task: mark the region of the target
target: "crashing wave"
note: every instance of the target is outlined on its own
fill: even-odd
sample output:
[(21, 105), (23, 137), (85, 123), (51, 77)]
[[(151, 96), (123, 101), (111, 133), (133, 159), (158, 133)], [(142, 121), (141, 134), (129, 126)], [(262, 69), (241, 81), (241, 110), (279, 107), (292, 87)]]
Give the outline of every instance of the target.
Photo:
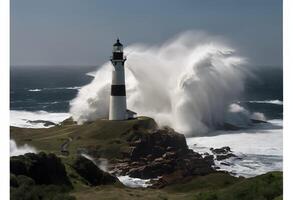
[[(125, 54), (127, 55), (126, 68), (127, 103), (129, 109), (133, 110), (140, 115), (145, 115), (154, 118), (158, 124), (162, 126), (166, 125), (171, 127), (180, 132), (191, 135), (199, 133), (205, 133), (223, 123), (230, 104), (234, 102), (241, 94), (244, 89), (244, 81), (247, 74), (242, 66), (246, 60), (236, 55), (235, 50), (226, 45), (219, 39), (203, 33), (198, 33), (190, 31), (182, 34), (172, 39), (161, 45), (153, 46), (138, 44), (131, 45), (125, 48)], [(70, 112), (75, 120), (80, 124), (85, 122), (94, 120), (98, 118), (104, 118), (108, 116), (111, 74), (112, 67), (110, 62), (107, 62), (96, 72), (95, 77), (91, 83), (85, 86), (80, 89), (77, 97), (71, 101), (71, 105)]]
[(26, 144), (22, 146), (17, 146), (16, 142), (14, 140), (10, 140), (10, 156), (15, 156), (22, 155), (26, 153), (35, 153), (37, 152), (35, 148), (30, 146)]

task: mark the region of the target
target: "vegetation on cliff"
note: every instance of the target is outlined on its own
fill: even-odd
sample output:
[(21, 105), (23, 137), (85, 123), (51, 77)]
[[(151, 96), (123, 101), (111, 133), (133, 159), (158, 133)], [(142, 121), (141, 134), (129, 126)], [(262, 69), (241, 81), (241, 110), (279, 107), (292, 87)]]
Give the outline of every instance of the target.
[(71, 118), (67, 119), (59, 125), (49, 128), (39, 128), (41, 129), (25, 128), (11, 127), (10, 132), (11, 138), (15, 140), (18, 145), (27, 144), (36, 147), (39, 151), (50, 152), (60, 155), (62, 145), (70, 141), (66, 149), (70, 155), (75, 155), (81, 152), (89, 151), (97, 157), (101, 157), (109, 159), (109, 160), (123, 157), (123, 153), (128, 151), (129, 143), (127, 140), (132, 137), (134, 129), (148, 130), (155, 129), (157, 126), (153, 119), (146, 117), (138, 117), (140, 118), (123, 121), (112, 121), (100, 119), (80, 125), (73, 122)]
[[(36, 154), (30, 153), (19, 156), (11, 157), (11, 199), (133, 199), (161, 199), (226, 200), (234, 199), (241, 200), (251, 199), (260, 200), (273, 200), (282, 199), (282, 172), (274, 172), (248, 179), (234, 177), (224, 172), (216, 172), (213, 167), (213, 155), (207, 155), (203, 156), (189, 149), (186, 144), (184, 136), (169, 128), (159, 129), (153, 119), (145, 117), (141, 117), (136, 119), (124, 121), (110, 121), (101, 119), (81, 125), (77, 125), (70, 119), (54, 127), (46, 129), (34, 129), (11, 127), (11, 138), (15, 140), (18, 145), (26, 144), (36, 147), (40, 153)], [(153, 186), (149, 188), (127, 188), (114, 176), (118, 174), (142, 178), (153, 178), (159, 176), (161, 177), (153, 182)], [(112, 174), (101, 170), (95, 161), (101, 158), (109, 160), (108, 167)], [(232, 156), (229, 149), (227, 147), (220, 149), (212, 149), (217, 153), (228, 155)], [(84, 154), (89, 155), (94, 159), (90, 159), (80, 156)]]
[(16, 156), (10, 158), (10, 189), (11, 199), (19, 200), (44, 199), (66, 199), (64, 200), (75, 199), (67, 194), (72, 188), (71, 182), (67, 175), (64, 164), (60, 161), (62, 160), (52, 153), (48, 154), (42, 153), (36, 154), (32, 153), (28, 153), (24, 155)]

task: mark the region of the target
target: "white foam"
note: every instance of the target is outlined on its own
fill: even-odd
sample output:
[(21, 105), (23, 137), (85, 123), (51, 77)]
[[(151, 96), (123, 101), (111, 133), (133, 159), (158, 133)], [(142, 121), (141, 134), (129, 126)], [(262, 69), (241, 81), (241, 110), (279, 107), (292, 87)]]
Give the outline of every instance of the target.
[(15, 156), (22, 155), (26, 153), (35, 153), (37, 152), (35, 148), (30, 146), (26, 144), (22, 146), (17, 146), (14, 140), (10, 140), (10, 156)]
[[(206, 152), (211, 153), (210, 148), (219, 148), (225, 146), (229, 146), (235, 155), (243, 159), (231, 158), (224, 161), (216, 161), (216, 165), (220, 167), (220, 170), (225, 170), (238, 175), (249, 177), (261, 174), (269, 171), (282, 170), (283, 160), (283, 143), (282, 124), (282, 120), (269, 120), (277, 127), (274, 129), (252, 129), (248, 130), (223, 132), (223, 131), (213, 132), (214, 136), (206, 137), (199, 137), (187, 138), (187, 143), (190, 148), (198, 152), (202, 153)], [(221, 162), (226, 162), (231, 166), (222, 165)]]
[(66, 89), (73, 90), (77, 90), (81, 88), (80, 86), (76, 86), (72, 87), (67, 87), (61, 88), (63, 87), (59, 88), (55, 88), (58, 89)]
[(33, 92), (37, 92), (45, 90), (78, 90), (82, 87), (80, 86), (73, 86), (71, 87), (62, 87), (48, 88), (44, 88), (40, 89), (40, 88), (33, 89), (29, 89), (28, 91)]
[(77, 90), (81, 88), (80, 86), (74, 86), (72, 87), (63, 87), (49, 88), (42, 88), (45, 90), (62, 90), (66, 89), (71, 90)]
[(270, 104), (283, 105), (283, 101), (277, 100), (265, 100), (261, 101), (247, 101), (250, 103), (265, 103)]
[(40, 120), (49, 121), (54, 123), (57, 124), (70, 117), (70, 114), (66, 113), (51, 113), (44, 111), (38, 111), (34, 112), (24, 111), (11, 110), (10, 113), (10, 125), (12, 126), (30, 128), (48, 128), (52, 126), (49, 126), (45, 127), (43, 123), (31, 123), (28, 121)]
[(281, 127), (283, 127), (283, 120), (279, 119), (271, 119), (273, 120), (268, 120), (268, 122), (274, 125)]
[(95, 77), (96, 73), (96, 71), (94, 71), (86, 73), (86, 75), (91, 77)]
[(273, 155), (282, 155), (282, 130), (254, 130), (240, 131), (234, 132), (230, 131), (229, 134), (222, 132), (218, 132), (214, 133), (220, 135), (213, 136), (197, 137), (191, 138), (187, 138), (187, 142), (190, 147), (194, 144), (201, 147), (215, 148), (219, 148), (225, 146), (232, 147), (233, 151), (240, 152), (246, 154), (250, 154)]
[[(266, 173), (272, 171), (282, 171), (283, 167), (283, 161), (282, 156), (272, 156), (260, 155), (250, 154), (248, 155), (239, 155), (238, 154), (239, 158), (231, 158), (224, 161), (215, 161), (216, 166), (220, 167), (219, 171), (227, 171), (236, 176), (252, 177)], [(224, 163), (223, 162), (230, 165), (228, 166), (220, 163)]]
[(150, 182), (151, 179), (144, 179), (134, 178), (127, 176), (119, 176), (116, 178), (118, 178), (120, 182), (124, 184), (125, 186), (133, 188), (137, 188), (142, 187), (144, 188), (153, 185)]
[(34, 92), (38, 92), (42, 90), (40, 89), (30, 89), (27, 91)]

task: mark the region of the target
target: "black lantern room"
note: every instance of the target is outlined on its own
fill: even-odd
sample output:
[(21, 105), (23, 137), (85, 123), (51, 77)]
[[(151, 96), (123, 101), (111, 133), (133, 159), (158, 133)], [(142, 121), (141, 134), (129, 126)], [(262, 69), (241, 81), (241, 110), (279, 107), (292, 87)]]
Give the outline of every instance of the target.
[(123, 45), (120, 43), (119, 38), (118, 38), (116, 42), (113, 46), (113, 55), (112, 59), (115, 60), (123, 60)]

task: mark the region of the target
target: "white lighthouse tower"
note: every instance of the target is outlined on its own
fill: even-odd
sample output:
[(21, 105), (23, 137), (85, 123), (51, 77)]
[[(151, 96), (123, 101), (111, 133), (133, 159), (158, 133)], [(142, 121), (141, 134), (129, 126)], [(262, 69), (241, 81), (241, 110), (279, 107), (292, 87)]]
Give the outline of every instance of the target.
[(110, 101), (109, 116), (109, 120), (124, 120), (128, 118), (127, 113), (126, 97), (125, 78), (124, 62), (126, 61), (126, 57), (124, 57), (123, 52), (123, 46), (120, 42), (118, 38), (117, 41), (113, 46), (112, 56), (111, 59), (110, 59), (113, 65), (112, 78), (111, 92)]

